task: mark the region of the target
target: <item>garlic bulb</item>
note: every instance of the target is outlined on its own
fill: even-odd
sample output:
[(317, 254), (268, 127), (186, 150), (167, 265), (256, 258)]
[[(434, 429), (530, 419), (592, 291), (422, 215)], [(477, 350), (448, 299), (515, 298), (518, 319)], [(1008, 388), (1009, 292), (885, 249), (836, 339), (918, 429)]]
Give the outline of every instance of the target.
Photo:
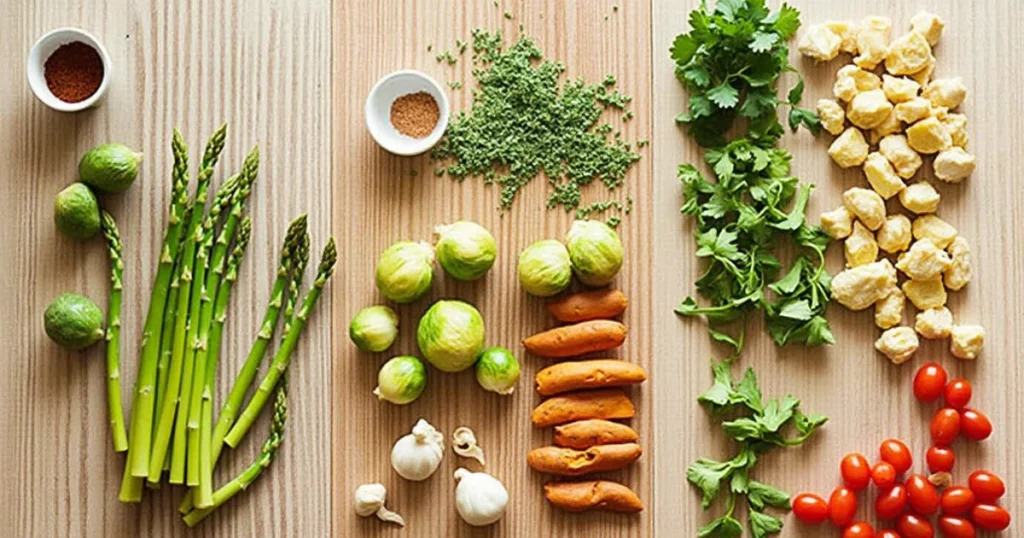
[(424, 480), (433, 474), (440, 464), (444, 450), (444, 436), (426, 421), (421, 418), (414, 426), (411, 433), (400, 438), (395, 444), (391, 453), (391, 460), (392, 466), (399, 475), (408, 480), (417, 481)]
[(475, 459), (482, 465), (486, 465), (483, 450), (477, 443), (474, 432), (468, 427), (463, 426), (456, 429), (453, 433), (453, 451), (458, 455), (465, 458), (471, 458)]
[(459, 468), (454, 472), (455, 479), (459, 482), (455, 493), (457, 509), (463, 520), (471, 526), (482, 526), (489, 525), (499, 520), (503, 515), (509, 499), (508, 492), (500, 481), (488, 474), (480, 472), (471, 472), (463, 468)]
[(404, 519), (398, 514), (387, 509), (384, 506), (386, 498), (386, 489), (381, 483), (360, 485), (355, 492), (355, 510), (359, 516), (364, 517), (375, 515), (380, 519), (387, 522), (392, 522), (404, 527), (405, 525)]

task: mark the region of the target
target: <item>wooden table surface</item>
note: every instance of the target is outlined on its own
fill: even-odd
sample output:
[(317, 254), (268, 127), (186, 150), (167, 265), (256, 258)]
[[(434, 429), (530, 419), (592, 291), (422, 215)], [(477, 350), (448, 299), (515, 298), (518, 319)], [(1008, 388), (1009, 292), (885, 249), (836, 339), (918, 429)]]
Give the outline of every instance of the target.
[[(684, 478), (687, 463), (700, 456), (728, 458), (732, 450), (694, 399), (710, 382), (708, 359), (717, 354), (700, 322), (678, 319), (671, 310), (692, 288), (697, 273), (691, 227), (678, 213), (681, 200), (675, 165), (700, 160), (700, 151), (672, 121), (686, 102), (667, 51), (697, 1), (657, 0), (626, 2), (567, 0), (472, 1), (444, 0), (329, 1), (175, 2), (108, 0), (94, 2), (12, 0), (0, 16), (0, 59), (13, 68), (0, 83), (0, 118), (9, 131), (0, 141), (7, 185), (0, 207), (7, 219), (0, 240), (11, 264), (0, 278), (0, 290), (16, 310), (3, 318), (0, 344), (10, 351), (0, 388), (0, 527), (7, 536), (419, 536), (688, 537), (710, 519)], [(397, 68), (420, 68), (443, 82), (461, 80), (467, 88), (449, 91), (456, 109), (469, 104), (469, 55), (452, 68), (433, 59), (477, 27), (503, 30), (508, 41), (518, 36), (520, 23), (547, 56), (566, 62), (569, 74), (595, 81), (615, 72), (637, 115), (623, 127), (627, 139), (652, 139), (619, 195), (636, 201), (620, 229), (629, 259), (617, 283), (630, 295), (630, 336), (620, 355), (648, 367), (652, 379), (632, 392), (645, 454), (635, 467), (614, 476), (638, 490), (649, 509), (638, 517), (555, 514), (541, 497), (542, 478), (525, 468), (525, 451), (550, 439), (529, 425), (529, 410), (539, 401), (529, 379), (543, 364), (517, 344), (522, 337), (552, 324), (538, 301), (525, 297), (515, 282), (515, 257), (533, 240), (564, 235), (572, 216), (542, 209), (546, 188), (540, 179), (523, 192), (511, 213), (497, 215), (497, 191), (478, 182), (434, 178), (427, 158), (396, 158), (377, 148), (363, 127), (363, 99), (377, 78)], [(221, 120), (230, 123), (228, 142), (216, 182), (238, 167), (249, 146), (260, 143), (264, 165), (250, 205), (255, 231), (232, 306), (219, 384), (222, 395), (251, 339), (269, 292), (277, 249), (289, 219), (308, 211), (314, 244), (336, 235), (341, 253), (338, 271), (296, 354), (289, 426), (281, 457), (258, 483), (188, 533), (174, 510), (180, 490), (166, 487), (135, 507), (116, 501), (123, 458), (112, 451), (107, 426), (102, 348), (66, 354), (47, 341), (40, 323), (45, 306), (61, 291), (79, 291), (105, 305), (107, 260), (100, 238), (78, 244), (57, 234), (52, 223), (52, 196), (75, 178), (77, 159), (89, 147), (116, 139), (146, 152), (139, 181), (125, 194), (102, 199), (121, 225), (126, 253), (124, 372), (126, 405), (137, 366), (134, 357), (154, 270), (169, 188), (171, 128), (179, 126), (194, 153)], [(873, 455), (881, 439), (900, 436), (922, 456), (932, 407), (918, 404), (909, 391), (914, 369), (928, 358), (975, 383), (975, 405), (992, 416), (997, 432), (984, 444), (958, 445), (957, 479), (976, 467), (989, 467), (1008, 480), (1007, 507), (1024, 518), (1024, 460), (1015, 448), (1023, 441), (1019, 321), (1024, 314), (1024, 215), (1016, 161), (1024, 153), (1023, 74), (1017, 66), (1024, 44), (1016, 34), (1024, 19), (1012, 0), (919, 2), (802, 0), (803, 24), (881, 14), (892, 17), (898, 33), (920, 7), (944, 16), (949, 25), (937, 50), (939, 76), (961, 75), (971, 91), (964, 106), (979, 170), (961, 186), (939, 185), (944, 200), (938, 212), (968, 238), (975, 251), (975, 281), (950, 299), (955, 314), (989, 329), (984, 355), (973, 363), (956, 362), (939, 343), (927, 342), (912, 362), (896, 368), (871, 349), (877, 332), (869, 315), (833, 307), (829, 316), (839, 343), (829, 349), (775, 349), (756, 325), (741, 364), (756, 366), (766, 394), (794, 393), (808, 410), (830, 415), (830, 423), (806, 446), (765, 457), (756, 478), (791, 491), (829, 492), (837, 483), (837, 461), (850, 450)], [(405, 408), (379, 403), (371, 394), (382, 358), (357, 353), (345, 336), (349, 318), (362, 307), (382, 300), (372, 284), (376, 256), (396, 239), (429, 239), (433, 226), (460, 218), (479, 220), (498, 237), (499, 261), (485, 280), (467, 285), (439, 276), (430, 298), (460, 297), (478, 304), (487, 323), (489, 345), (507, 345), (522, 358), (523, 380), (515, 395), (506, 399), (480, 391), (470, 375), (433, 373), (424, 398)], [(449, 451), (437, 476), (422, 484), (406, 484), (388, 468), (389, 446), (421, 416), (447, 431), (464, 424), (474, 428), (489, 458), (487, 469), (504, 481), (513, 496), (507, 517), (496, 527), (472, 531), (454, 513), (452, 472), (460, 462)], [(83, 26), (103, 39), (116, 65), (113, 83), (104, 106), (75, 116), (49, 111), (32, 96), (21, 70), (34, 39), (58, 26)], [(808, 211), (812, 218), (838, 204), (841, 191), (864, 182), (858, 171), (840, 171), (825, 154), (829, 139), (802, 133), (782, 138), (794, 155), (794, 174), (818, 185)], [(390, 504), (410, 521), (404, 530), (354, 515), (350, 502), (356, 485), (377, 480), (389, 486)], [(808, 81), (805, 104), (829, 94), (836, 63), (818, 65), (793, 57)], [(402, 330), (395, 352), (415, 352), (414, 327), (428, 300), (401, 308)], [(223, 481), (259, 450), (254, 440), (224, 458), (217, 474)], [(820, 536), (787, 517), (783, 536)], [(596, 186), (583, 193), (588, 201), (608, 197)], [(842, 252), (834, 246), (829, 263), (838, 271)]]

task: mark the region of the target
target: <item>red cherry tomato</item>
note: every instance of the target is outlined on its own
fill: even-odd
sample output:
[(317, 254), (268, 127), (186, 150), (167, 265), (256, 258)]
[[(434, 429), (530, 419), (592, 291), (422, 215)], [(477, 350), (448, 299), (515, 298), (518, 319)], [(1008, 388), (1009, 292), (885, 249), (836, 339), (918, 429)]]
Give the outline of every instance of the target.
[(1006, 529), (1010, 525), (1011, 517), (1008, 511), (999, 506), (983, 504), (978, 504), (973, 507), (970, 518), (978, 528), (988, 531), (1001, 531)]
[(862, 455), (858, 453), (851, 453), (844, 457), (841, 463), (841, 475), (846, 486), (855, 491), (859, 491), (865, 489), (871, 481), (871, 470), (867, 459)]
[(936, 400), (943, 394), (948, 376), (946, 371), (941, 365), (931, 362), (923, 365), (917, 372), (913, 381), (913, 391), (916, 398), (923, 402), (931, 402)]
[(951, 448), (943, 446), (931, 446), (926, 453), (926, 462), (931, 473), (944, 472), (951, 472), (955, 463), (955, 454)]
[(1003, 496), (1006, 490), (1004, 482), (995, 474), (984, 470), (979, 470), (974, 472), (969, 476), (968, 483), (970, 489), (979, 503), (993, 503)]
[(956, 517), (944, 516), (938, 520), (938, 526), (943, 535), (947, 538), (976, 538), (976, 532), (973, 524), (968, 520)]
[(857, 522), (846, 527), (843, 531), (842, 538), (875, 538), (875, 533), (873, 528), (869, 523), (863, 522)]
[(941, 509), (944, 514), (957, 516), (968, 513), (975, 503), (975, 494), (968, 488), (961, 486), (953, 486), (943, 491), (940, 500)]
[(956, 409), (960, 409), (967, 405), (971, 398), (972, 394), (972, 386), (968, 380), (961, 378), (956, 378), (949, 382), (944, 391), (944, 395), (947, 406)]
[(880, 447), (880, 458), (884, 461), (892, 465), (895, 469), (897, 476), (901, 475), (911, 468), (913, 463), (913, 459), (910, 451), (904, 443), (896, 439), (889, 439), (884, 441)]
[(980, 441), (986, 439), (991, 435), (993, 428), (991, 423), (987, 416), (980, 412), (974, 409), (964, 408), (961, 412), (961, 430), (965, 437), (974, 441)]
[(792, 511), (799, 521), (808, 524), (818, 524), (822, 523), (828, 518), (829, 512), (828, 506), (825, 500), (821, 497), (815, 494), (807, 493), (803, 493), (794, 497), (792, 501)]
[(930, 428), (931, 436), (934, 443), (940, 445), (950, 445), (960, 433), (961, 423), (960, 413), (956, 410), (951, 408), (943, 408), (936, 412), (932, 420)]
[(897, 529), (904, 538), (934, 538), (934, 530), (932, 524), (926, 519), (920, 516), (910, 513), (906, 513), (897, 521)]
[(841, 528), (847, 526), (852, 522), (857, 510), (857, 501), (856, 494), (851, 490), (845, 487), (838, 487), (833, 492), (830, 497), (828, 504), (828, 517), (832, 524)]
[(876, 534), (876, 538), (903, 538), (896, 531), (892, 530), (881, 530)]
[(906, 482), (906, 486), (908, 502), (912, 510), (923, 516), (929, 516), (933, 514), (938, 510), (940, 503), (940, 498), (937, 490), (934, 485), (923, 476), (918, 474), (915, 474), (910, 476)]
[(888, 490), (880, 492), (876, 498), (875, 503), (875, 510), (877, 517), (881, 520), (891, 520), (896, 518), (904, 513), (908, 502), (907, 491), (903, 485), (897, 484)]
[(871, 470), (871, 478), (876, 487), (883, 491), (892, 488), (896, 482), (896, 471), (892, 464), (883, 461), (875, 464)]

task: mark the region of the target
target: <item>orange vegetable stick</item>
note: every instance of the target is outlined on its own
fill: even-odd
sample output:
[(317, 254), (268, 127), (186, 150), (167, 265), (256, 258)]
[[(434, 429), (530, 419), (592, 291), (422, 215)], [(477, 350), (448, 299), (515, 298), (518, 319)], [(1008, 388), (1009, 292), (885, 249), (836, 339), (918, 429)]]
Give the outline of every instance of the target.
[(623, 324), (616, 321), (606, 320), (593, 320), (570, 325), (559, 327), (533, 335), (523, 340), (523, 344), (529, 352), (549, 358), (564, 358), (611, 349), (621, 346), (627, 336), (627, 327)]
[(537, 390), (541, 395), (548, 396), (564, 392), (583, 389), (593, 389), (637, 384), (646, 380), (647, 376), (645, 371), (641, 366), (620, 360), (608, 359), (573, 361), (559, 363), (545, 368), (535, 375), (535, 385)]
[(549, 427), (585, 419), (627, 419), (635, 416), (635, 409), (631, 401), (622, 390), (613, 389), (584, 391), (555, 396), (544, 401), (533, 410), (531, 418), (534, 425), (539, 428)]
[(557, 320), (564, 322), (578, 322), (599, 319), (609, 319), (618, 316), (624, 312), (628, 305), (628, 299), (621, 290), (601, 289), (568, 295), (545, 305), (547, 309)]
[(644, 511), (643, 503), (635, 493), (629, 488), (616, 482), (601, 480), (590, 480), (575, 482), (551, 482), (544, 485), (545, 497), (556, 507), (571, 512), (582, 512), (590, 510), (604, 510), (616, 512), (633, 513)]
[(553, 474), (561, 476), (580, 476), (591, 473), (615, 471), (626, 467), (637, 460), (642, 455), (642, 450), (639, 444), (632, 443), (593, 446), (583, 451), (568, 448), (553, 446), (542, 447), (531, 450), (527, 456), (527, 461), (530, 467), (539, 472)]
[(597, 445), (637, 442), (639, 438), (638, 433), (626, 425), (601, 419), (589, 419), (570, 423), (555, 427), (554, 432), (554, 444), (558, 446), (580, 449), (585, 449)]

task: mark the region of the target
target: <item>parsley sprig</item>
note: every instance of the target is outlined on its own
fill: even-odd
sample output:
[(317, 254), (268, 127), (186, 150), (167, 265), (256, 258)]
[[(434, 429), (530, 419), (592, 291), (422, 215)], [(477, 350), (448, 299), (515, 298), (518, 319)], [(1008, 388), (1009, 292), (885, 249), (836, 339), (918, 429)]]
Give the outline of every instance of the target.
[[(806, 415), (799, 410), (799, 400), (787, 394), (782, 400), (770, 399), (764, 402), (754, 369), (748, 368), (740, 382), (733, 381), (729, 361), (723, 361), (713, 365), (714, 383), (698, 399), (714, 417), (729, 418), (721, 423), (722, 429), (741, 446), (735, 458), (723, 462), (702, 458), (691, 464), (687, 471), (687, 480), (702, 492), (702, 507), (707, 510), (718, 496), (724, 493), (726, 497), (726, 512), (698, 531), (699, 538), (735, 538), (742, 535), (743, 527), (734, 514), (739, 497), (745, 497), (747, 503), (748, 523), (753, 538), (762, 538), (781, 531), (783, 520), (766, 512), (768, 508), (787, 510), (791, 508), (788, 493), (779, 489), (752, 479), (751, 472), (760, 455), (775, 448), (801, 445), (828, 419), (820, 415)], [(793, 429), (795, 434), (787, 435)]]

